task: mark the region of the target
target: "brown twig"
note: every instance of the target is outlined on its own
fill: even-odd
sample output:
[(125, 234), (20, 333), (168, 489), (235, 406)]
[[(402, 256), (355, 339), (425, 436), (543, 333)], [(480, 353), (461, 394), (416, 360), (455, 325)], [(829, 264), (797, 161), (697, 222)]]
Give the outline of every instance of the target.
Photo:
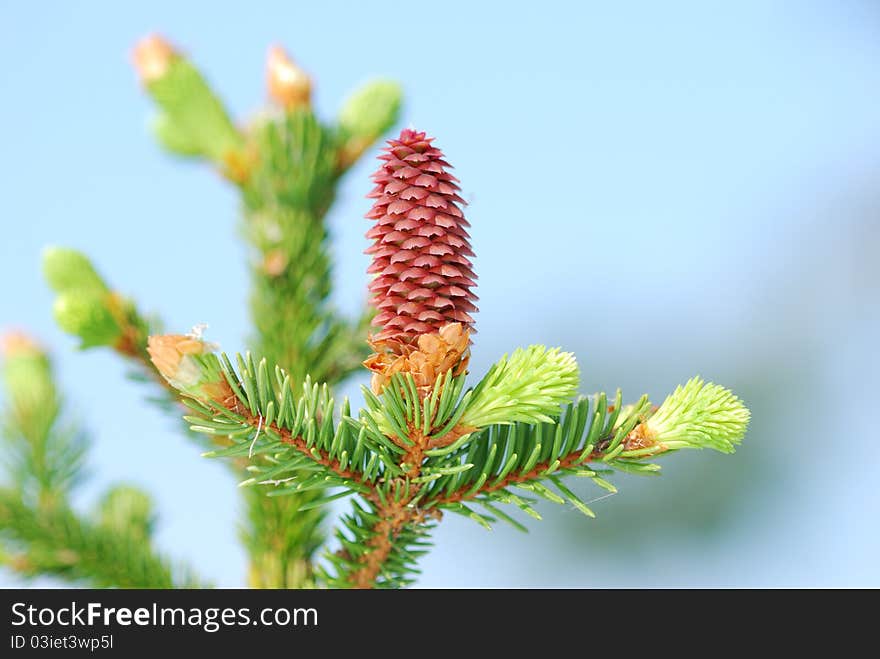
[(361, 567), (353, 570), (349, 576), (349, 580), (354, 588), (367, 589), (373, 586), (385, 562), (393, 549), (394, 541), (406, 525), (414, 521), (419, 515), (419, 511), (408, 506), (411, 497), (398, 501), (389, 500), (387, 504), (377, 506), (377, 511), (381, 519), (372, 528), (373, 535), (368, 542), (370, 550), (360, 557)]
[[(368, 497), (372, 502), (380, 519), (372, 528), (372, 536), (367, 543), (370, 549), (358, 559), (361, 566), (352, 571), (349, 576), (349, 581), (354, 588), (363, 589), (372, 588), (393, 548), (395, 539), (408, 524), (424, 522), (425, 513), (410, 505), (420, 488), (410, 484), (408, 488), (404, 481), (398, 481), (394, 487), (407, 489), (407, 496), (388, 497), (384, 502), (375, 495)], [(407, 446), (401, 465), (407, 465), (406, 477), (413, 478), (420, 474), (426, 448), (429, 442), (429, 437), (423, 434), (421, 430), (410, 424), (407, 429), (411, 444)]]
[(430, 438), (426, 448), (429, 449), (443, 448), (452, 444), (463, 436), (474, 432), (478, 428), (461, 424), (459, 424), (440, 437), (434, 437)]
[[(287, 430), (273, 425), (269, 427), (275, 432), (281, 436), (281, 442), (296, 449), (303, 454), (308, 456), (317, 463), (330, 469), (343, 478), (352, 480), (362, 485), (366, 485), (362, 475), (352, 470), (342, 468), (340, 462), (336, 459), (332, 459), (327, 455), (322, 453), (320, 458), (315, 458), (314, 447), (308, 447), (304, 438), (298, 435), (294, 436)], [(250, 416), (247, 421), (252, 425), (257, 425), (257, 420)]]
[[(349, 576), (349, 581), (354, 588), (371, 588), (381, 572), (383, 566), (392, 552), (395, 540), (407, 525), (424, 523), (428, 516), (440, 516), (440, 510), (425, 511), (410, 505), (417, 495), (420, 487), (410, 484), (407, 496), (389, 497), (385, 503), (374, 495), (368, 498), (372, 501), (380, 518), (371, 529), (373, 535), (368, 542), (369, 550), (359, 558), (360, 567), (353, 570)], [(411, 479), (420, 475), (425, 456), (424, 452), (430, 448), (449, 445), (463, 435), (473, 431), (472, 427), (458, 426), (438, 440), (432, 440), (430, 436), (422, 433), (420, 429), (410, 424), (407, 429), (411, 444), (406, 446), (406, 452), (400, 464), (407, 466), (406, 477)], [(402, 480), (395, 485), (399, 488), (406, 486)]]

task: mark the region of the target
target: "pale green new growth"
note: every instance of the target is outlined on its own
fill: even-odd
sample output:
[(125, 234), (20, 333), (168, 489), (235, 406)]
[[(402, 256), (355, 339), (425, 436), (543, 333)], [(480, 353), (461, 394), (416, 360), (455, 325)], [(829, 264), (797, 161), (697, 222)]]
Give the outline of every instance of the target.
[(76, 250), (62, 247), (51, 246), (44, 248), (42, 256), (42, 263), (44, 275), (50, 287), (57, 293), (75, 290), (80, 291), (92, 291), (98, 293), (106, 293), (108, 289), (104, 281), (96, 271), (88, 257)]
[(560, 415), (560, 407), (576, 394), (579, 381), (579, 373), (574, 354), (561, 352), (559, 348), (548, 349), (540, 344), (525, 349), (519, 348), (509, 357), (505, 356), (494, 365), (472, 393), (470, 403), (461, 420), (462, 425), (473, 427), (519, 422), (529, 423), (548, 422)]
[(111, 346), (132, 357), (139, 350), (149, 331), (148, 321), (139, 315), (131, 302), (109, 288), (88, 257), (75, 249), (51, 246), (43, 249), (42, 264), (44, 274), (52, 289), (58, 294), (53, 303), (53, 314), (59, 326), (66, 332), (81, 339), (80, 348)]
[(11, 422), (18, 424), (24, 423), (26, 418), (32, 421), (37, 421), (42, 408), (53, 407), (57, 404), (57, 395), (51, 373), (51, 368), (48, 356), (36, 349), (7, 357), (4, 361), (2, 371), (2, 378), (6, 391), (6, 398)]
[(100, 523), (103, 527), (121, 532), (130, 532), (145, 539), (149, 538), (152, 534), (156, 516), (153, 507), (153, 503), (149, 495), (137, 488), (129, 485), (122, 484), (113, 487), (107, 491), (100, 503), (99, 510)]
[(52, 246), (43, 250), (42, 260), (43, 272), (50, 286), (58, 295), (53, 304), (53, 315), (61, 328), (82, 340), (81, 347), (85, 348), (94, 346), (111, 345), (118, 339), (122, 329), (109, 308), (110, 292), (102, 277), (98, 274), (88, 257), (74, 249)]
[(205, 149), (202, 143), (193, 139), (192, 135), (188, 132), (177, 122), (168, 115), (160, 113), (150, 120), (150, 126), (156, 138), (168, 151), (180, 156), (193, 157), (203, 155)]
[(81, 347), (85, 348), (94, 346), (111, 345), (120, 337), (121, 329), (107, 305), (108, 293), (70, 290), (59, 295), (53, 305), (53, 313), (58, 325), (65, 331), (82, 339)]
[(669, 449), (690, 448), (710, 448), (726, 453), (732, 453), (744, 437), (751, 413), (731, 391), (713, 383), (705, 383), (700, 377), (694, 377), (684, 385), (679, 385), (647, 422), (648, 426), (656, 441)]
[(354, 136), (363, 138), (371, 142), (379, 137), (396, 122), (402, 102), (402, 91), (400, 85), (393, 81), (384, 79), (377, 79), (366, 83), (360, 87), (345, 101), (338, 118), (340, 128), (345, 136)]
[(219, 99), (208, 86), (199, 71), (185, 59), (177, 57), (170, 62), (167, 73), (161, 77), (148, 83), (149, 91), (162, 111), (153, 121), (153, 129), (163, 145), (170, 151), (183, 156), (203, 156), (222, 164), (229, 154), (241, 148), (244, 139), (236, 129)]

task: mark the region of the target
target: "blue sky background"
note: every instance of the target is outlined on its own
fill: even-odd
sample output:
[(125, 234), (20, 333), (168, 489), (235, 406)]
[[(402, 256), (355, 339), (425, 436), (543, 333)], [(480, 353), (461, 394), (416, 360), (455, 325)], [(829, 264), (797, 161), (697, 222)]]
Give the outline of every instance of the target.
[[(0, 1), (0, 283), (0, 327), (27, 327), (51, 347), (71, 411), (93, 431), (92, 478), (76, 503), (88, 508), (108, 482), (132, 481), (153, 493), (161, 516), (157, 542), (222, 586), (243, 585), (246, 561), (237, 541), (238, 497), (224, 465), (200, 458), (171, 419), (143, 401), (149, 390), (124, 378), (126, 369), (112, 354), (80, 351), (52, 324), (50, 294), (39, 276), (39, 250), (53, 242), (86, 250), (113, 285), (162, 315), (171, 331), (209, 322), (209, 337), (231, 352), (241, 348), (249, 331), (244, 247), (237, 239), (237, 198), (213, 171), (163, 155), (145, 127), (152, 110), (129, 65), (130, 47), (146, 31), (160, 30), (194, 58), (240, 119), (259, 108), (264, 98), (263, 63), (268, 44), (281, 42), (316, 79), (315, 107), (329, 119), (353, 85), (376, 73), (399, 79), (407, 91), (403, 122), (434, 133), (460, 177), (469, 208), (481, 300), (472, 372), (479, 376), (500, 354), (533, 342), (565, 346), (580, 358), (584, 393), (621, 386), (630, 399), (647, 392), (656, 400), (695, 373), (733, 388), (753, 409), (753, 428), (735, 456), (695, 453), (669, 457), (662, 479), (615, 478), (621, 493), (594, 503), (598, 520), (551, 507), (527, 536), (501, 527), (489, 534), (467, 520), (447, 518), (436, 534), (436, 548), (422, 563), (420, 586), (880, 586), (876, 427), (880, 269), (880, 9), (870, 0), (701, 2), (454, 2), (434, 3), (276, 2), (27, 3)], [(353, 314), (365, 296), (366, 198), (373, 164), (368, 157), (347, 176), (332, 215), (338, 305)], [(602, 495), (581, 484), (586, 499)], [(0, 574), (0, 586), (20, 583)]]

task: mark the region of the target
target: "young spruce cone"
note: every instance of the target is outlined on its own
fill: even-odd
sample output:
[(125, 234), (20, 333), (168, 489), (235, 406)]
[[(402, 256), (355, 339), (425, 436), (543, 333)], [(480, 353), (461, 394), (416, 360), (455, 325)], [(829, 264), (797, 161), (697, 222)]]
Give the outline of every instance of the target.
[[(457, 179), (446, 171), (450, 166), (424, 133), (405, 128), (397, 139), (390, 140), (379, 159), (385, 161), (373, 176), (376, 186), (368, 196), (376, 200), (366, 217), (377, 224), (365, 235), (375, 242), (365, 251), (374, 258), (367, 272), (377, 275), (370, 284), (371, 302), (378, 312), (372, 323), (379, 330), (369, 338), (377, 353), (364, 364), (374, 372), (373, 389), (381, 389), (390, 373), (402, 371), (413, 372), (420, 386), (431, 386), (435, 377), (452, 368), (456, 375), (464, 371), (473, 319), (475, 275), (468, 257), (473, 255), (469, 244), (468, 225), (459, 206), (466, 204), (458, 194)], [(427, 334), (438, 338), (425, 340)]]

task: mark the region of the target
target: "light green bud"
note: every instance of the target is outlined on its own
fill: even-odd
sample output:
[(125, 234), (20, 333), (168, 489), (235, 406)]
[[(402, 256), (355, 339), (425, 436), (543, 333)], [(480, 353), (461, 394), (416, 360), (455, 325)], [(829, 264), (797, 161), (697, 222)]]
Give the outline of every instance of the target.
[(467, 409), (461, 419), (461, 424), (466, 426), (481, 427), (491, 424), (521, 422), (529, 423), (548, 422), (560, 416), (562, 405), (570, 401), (577, 391), (579, 380), (578, 366), (572, 353), (561, 352), (559, 348), (549, 349), (541, 345), (533, 345), (526, 349), (517, 349), (509, 358), (505, 356), (494, 365), (474, 390)]
[(700, 377), (695, 377), (675, 390), (646, 422), (648, 432), (653, 439), (667, 449), (694, 448), (710, 448), (726, 453), (732, 453), (744, 437), (750, 418), (750, 412), (745, 406), (731, 391), (713, 383), (705, 383)]
[(22, 418), (30, 418), (41, 409), (54, 404), (56, 400), (56, 390), (53, 382), (49, 358), (38, 344), (24, 334), (15, 332), (0, 337), (0, 351), (3, 355), (2, 368), (3, 381), (12, 410)]
[(402, 90), (399, 84), (391, 80), (377, 79), (366, 83), (357, 89), (344, 103), (339, 116), (339, 126), (349, 135), (354, 135), (374, 140), (383, 134), (397, 121), (402, 103)]
[(155, 520), (153, 503), (150, 497), (138, 488), (127, 485), (116, 485), (107, 492), (102, 499), (99, 506), (99, 513), (100, 523), (107, 528), (123, 530), (135, 533), (145, 539), (149, 537)]
[(109, 307), (110, 295), (106, 293), (69, 291), (58, 296), (53, 306), (54, 315), (59, 325), (65, 332), (80, 337), (82, 341), (81, 348), (114, 345), (120, 338), (122, 330), (111, 312)]
[(339, 126), (343, 139), (341, 163), (344, 167), (351, 165), (363, 152), (371, 144), (397, 122), (402, 104), (402, 88), (395, 82), (383, 79), (378, 79), (366, 83), (356, 90), (344, 103), (339, 116)]
[(108, 289), (105, 283), (95, 270), (89, 259), (79, 251), (63, 247), (51, 246), (44, 249), (43, 254), (43, 271), (49, 285), (55, 292), (60, 293), (71, 291), (106, 293)]

